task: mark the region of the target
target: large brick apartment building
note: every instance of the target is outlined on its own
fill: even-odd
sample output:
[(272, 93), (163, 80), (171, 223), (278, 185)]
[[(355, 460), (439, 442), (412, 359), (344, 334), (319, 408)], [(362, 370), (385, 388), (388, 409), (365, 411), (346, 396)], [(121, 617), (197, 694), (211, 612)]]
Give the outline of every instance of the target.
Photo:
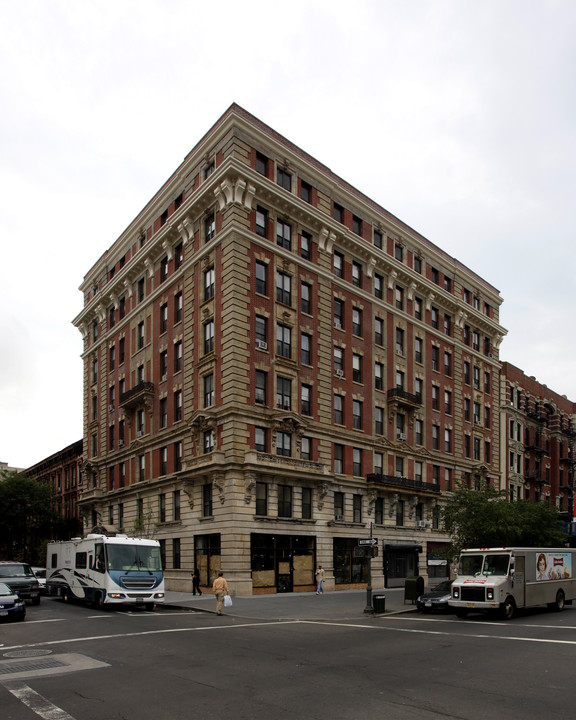
[(366, 581), (366, 559), (356, 557), (357, 540), (374, 532), (380, 553), (371, 563), (374, 586), (400, 586), (408, 574), (443, 575), (433, 559), (446, 540), (437, 523), (443, 494), (461, 480), (473, 485), (483, 479), (501, 486), (499, 345), (505, 332), (499, 323), (500, 294), (494, 287), (242, 108), (232, 105), (193, 149), (165, 184), (87, 274), (81, 286), (85, 306), (74, 321), (84, 337), (84, 488), (79, 503), (86, 525), (128, 532), (152, 528), (163, 547), (169, 588), (189, 589), (191, 568), (197, 566), (206, 585), (221, 566), (238, 594), (311, 590), (317, 562), (327, 569), (327, 588), (349, 588)]

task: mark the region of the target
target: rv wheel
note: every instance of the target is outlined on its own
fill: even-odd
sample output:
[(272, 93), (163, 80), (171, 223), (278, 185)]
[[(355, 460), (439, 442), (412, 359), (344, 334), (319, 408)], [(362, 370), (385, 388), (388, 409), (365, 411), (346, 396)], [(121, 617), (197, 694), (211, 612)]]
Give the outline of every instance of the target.
[(515, 615), (516, 609), (514, 601), (512, 597), (507, 597), (505, 601), (501, 606), (501, 611), (503, 619), (508, 620), (512, 619)]
[(456, 611), (456, 616), (461, 619), (465, 619), (467, 617), (468, 613), (469, 612), (465, 609), (458, 608)]
[(565, 596), (563, 590), (558, 590), (555, 603), (553, 604), (554, 610), (558, 611), (562, 611), (564, 609), (565, 605)]

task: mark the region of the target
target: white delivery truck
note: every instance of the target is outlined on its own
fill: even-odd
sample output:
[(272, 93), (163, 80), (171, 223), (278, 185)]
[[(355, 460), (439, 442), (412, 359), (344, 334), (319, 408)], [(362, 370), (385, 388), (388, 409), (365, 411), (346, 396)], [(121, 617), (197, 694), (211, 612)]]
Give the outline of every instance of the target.
[(503, 547), (470, 549), (463, 550), (460, 555), (457, 576), (452, 585), (450, 606), (456, 609), (457, 616), (463, 618), (470, 612), (478, 612), (499, 610), (503, 618), (510, 619), (515, 615), (517, 609), (546, 605), (552, 609), (561, 610), (576, 597), (576, 549), (565, 549)]
[(50, 542), (47, 547), (47, 594), (58, 595), (65, 601), (76, 600), (91, 603), (96, 607), (105, 608), (114, 605), (142, 605), (147, 609), (153, 609), (155, 604), (164, 602), (164, 581), (159, 541), (133, 538), (124, 535), (108, 536), (97, 534), (90, 534), (83, 538), (75, 538), (68, 541)]

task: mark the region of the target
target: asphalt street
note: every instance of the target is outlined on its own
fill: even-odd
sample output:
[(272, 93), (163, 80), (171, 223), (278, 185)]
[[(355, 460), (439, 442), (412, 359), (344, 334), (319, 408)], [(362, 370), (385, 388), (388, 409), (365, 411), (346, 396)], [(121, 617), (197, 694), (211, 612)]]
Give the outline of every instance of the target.
[[(29, 607), (26, 622), (0, 626), (0, 712), (2, 720), (170, 720), (216, 717), (220, 720), (275, 718), (286, 720), (354, 719), (433, 720), (443, 718), (529, 720), (573, 718), (572, 678), (576, 652), (576, 611), (571, 607), (560, 613), (536, 610), (505, 623), (481, 616), (458, 621), (453, 615), (421, 616), (408, 607), (377, 616), (365, 614), (363, 591), (323, 595), (236, 598), (228, 616), (216, 617), (214, 597), (169, 599), (169, 606), (152, 613), (141, 610), (99, 612), (85, 606), (44, 599), (39, 607)], [(403, 605), (395, 590), (389, 604)]]

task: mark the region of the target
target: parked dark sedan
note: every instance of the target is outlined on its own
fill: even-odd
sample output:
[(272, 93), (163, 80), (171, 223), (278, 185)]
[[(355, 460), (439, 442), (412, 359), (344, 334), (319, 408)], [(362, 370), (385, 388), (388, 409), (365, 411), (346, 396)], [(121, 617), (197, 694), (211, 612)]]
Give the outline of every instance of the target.
[(447, 611), (451, 610), (448, 604), (451, 594), (452, 581), (443, 581), (418, 597), (416, 602), (418, 610), (423, 613), (435, 611)]
[(24, 620), (26, 616), (26, 611), (25, 602), (4, 583), (0, 583), (0, 621), (13, 621)]

